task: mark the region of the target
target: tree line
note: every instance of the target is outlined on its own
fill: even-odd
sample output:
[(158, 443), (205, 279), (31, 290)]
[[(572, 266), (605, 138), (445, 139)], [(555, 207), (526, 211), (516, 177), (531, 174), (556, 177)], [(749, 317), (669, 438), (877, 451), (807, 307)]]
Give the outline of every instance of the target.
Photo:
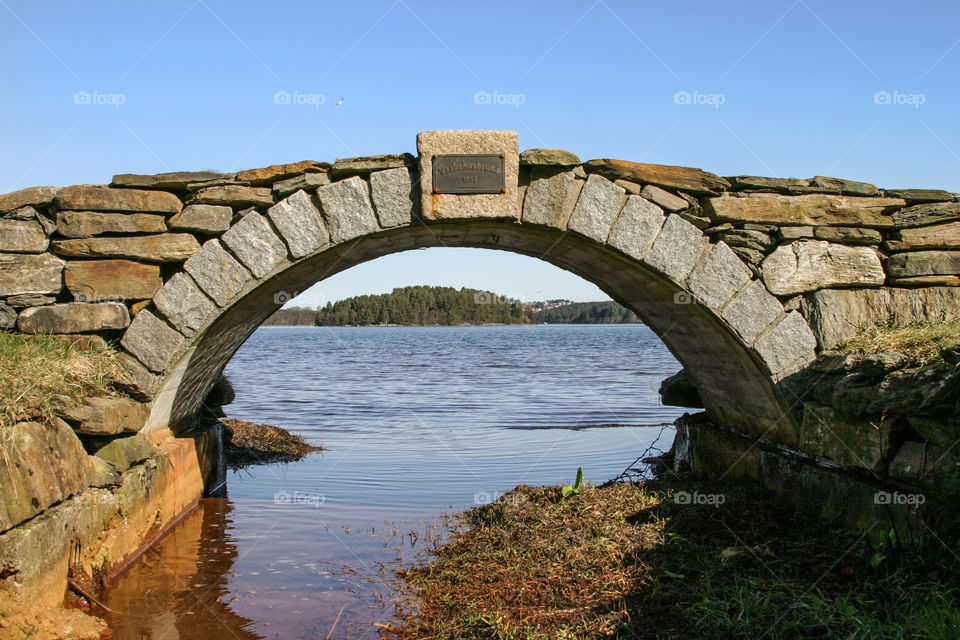
[(398, 288), (386, 294), (356, 296), (325, 305), (319, 309), (297, 307), (280, 309), (263, 324), (270, 325), (363, 326), (368, 325), (405, 325), (409, 326), (438, 325), (596, 323), (620, 323), (639, 322), (635, 314), (612, 301), (600, 302), (574, 303), (536, 311), (543, 303), (523, 303), (491, 292), (468, 288), (455, 289), (451, 287), (413, 286)]

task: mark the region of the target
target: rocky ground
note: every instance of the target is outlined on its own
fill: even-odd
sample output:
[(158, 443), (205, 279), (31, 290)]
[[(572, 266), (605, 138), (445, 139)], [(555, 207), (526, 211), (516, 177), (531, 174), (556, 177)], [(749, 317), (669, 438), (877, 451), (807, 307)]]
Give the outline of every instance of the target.
[(692, 475), (673, 475), (644, 483), (618, 483), (586, 488), (564, 500), (560, 487), (535, 488), (521, 485), (494, 503), (469, 510), (460, 516), (463, 530), (434, 552), (427, 563), (399, 571), (405, 597), (396, 603), (402, 624), (381, 630), (386, 638), (501, 638), (524, 639), (591, 638), (953, 638), (960, 625), (960, 565), (947, 540), (922, 536), (871, 544), (864, 535), (798, 519), (769, 495), (744, 484), (704, 480)]

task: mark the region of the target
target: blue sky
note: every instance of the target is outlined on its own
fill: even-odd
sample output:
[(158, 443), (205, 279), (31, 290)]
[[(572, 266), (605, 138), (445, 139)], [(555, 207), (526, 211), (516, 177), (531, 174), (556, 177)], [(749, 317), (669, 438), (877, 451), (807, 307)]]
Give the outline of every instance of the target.
[[(816, 0), (745, 2), (432, 2), (409, 0), (358, 2), (232, 2), (187, 0), (158, 3), (0, 1), (0, 49), (6, 62), (0, 74), (0, 192), (39, 184), (106, 183), (114, 173), (207, 169), (232, 170), (296, 161), (415, 150), (416, 132), (464, 127), (518, 130), (521, 149), (540, 146), (568, 148), (585, 159), (604, 157), (700, 167), (721, 175), (749, 174), (800, 177), (830, 175), (867, 181), (882, 187), (927, 187), (960, 190), (960, 116), (958, 2), (851, 2)], [(603, 297), (594, 287), (545, 263), (498, 252), (438, 249), (390, 256), (332, 277), (295, 301), (308, 304), (410, 284), (443, 284), (488, 288), (523, 298), (562, 297), (591, 300)], [(276, 104), (276, 92), (288, 92), (298, 104)], [(477, 103), (478, 91), (491, 95), (491, 104)]]

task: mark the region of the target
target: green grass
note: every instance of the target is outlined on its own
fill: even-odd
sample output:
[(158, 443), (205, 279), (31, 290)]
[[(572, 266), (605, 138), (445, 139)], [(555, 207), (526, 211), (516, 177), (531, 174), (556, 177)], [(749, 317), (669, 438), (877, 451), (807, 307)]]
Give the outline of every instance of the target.
[(74, 399), (92, 395), (113, 395), (112, 383), (122, 378), (125, 373), (114, 350), (85, 350), (68, 339), (45, 335), (28, 335), (0, 332), (0, 430), (24, 420), (50, 421), (56, 414), (55, 396), (64, 395)]
[(855, 338), (845, 341), (837, 348), (846, 352), (868, 355), (886, 351), (896, 351), (902, 353), (918, 364), (928, 364), (937, 360), (941, 349), (945, 347), (960, 344), (960, 320), (949, 322), (934, 322), (910, 325), (905, 327), (879, 326), (871, 328)]

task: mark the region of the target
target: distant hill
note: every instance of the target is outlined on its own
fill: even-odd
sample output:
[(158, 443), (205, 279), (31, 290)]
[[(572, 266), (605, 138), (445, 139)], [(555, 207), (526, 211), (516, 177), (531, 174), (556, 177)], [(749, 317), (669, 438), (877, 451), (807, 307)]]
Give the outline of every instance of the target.
[(450, 325), (570, 323), (589, 324), (633, 323), (639, 321), (632, 312), (612, 301), (577, 303), (564, 300), (524, 303), (490, 292), (467, 288), (415, 286), (398, 288), (387, 294), (357, 296), (331, 303), (317, 310), (298, 307), (279, 310), (263, 324), (277, 326), (304, 325), (335, 326), (378, 325)]

